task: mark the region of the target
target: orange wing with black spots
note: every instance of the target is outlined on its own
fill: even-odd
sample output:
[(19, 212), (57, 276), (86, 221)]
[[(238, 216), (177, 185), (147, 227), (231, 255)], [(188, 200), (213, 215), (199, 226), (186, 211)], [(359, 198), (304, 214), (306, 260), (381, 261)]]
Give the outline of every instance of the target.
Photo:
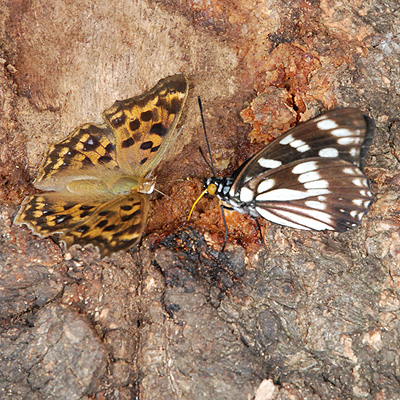
[(63, 196), (55, 192), (26, 197), (21, 207), (24, 211), (24, 219), (21, 213), (17, 215), (15, 223), (20, 224), (29, 222), (29, 227), (43, 238), (55, 233), (61, 233), (60, 238), (68, 247), (76, 243), (85, 246), (91, 244), (98, 247), (102, 257), (107, 256), (114, 252), (127, 249), (139, 241), (145, 228), (148, 205), (148, 195), (133, 191), (129, 195), (116, 196), (109, 198), (88, 199), (83, 197)]
[(108, 122), (116, 137), (116, 150), (118, 163), (123, 169), (130, 170), (133, 175), (139, 177), (145, 177), (156, 167), (169, 144), (174, 137), (169, 133), (175, 130), (178, 121), (182, 112), (183, 106), (187, 96), (188, 88), (187, 82), (183, 75), (175, 75), (161, 81), (153, 88), (144, 94), (127, 100), (119, 101), (103, 113), (104, 119)]
[(146, 223), (149, 196), (138, 192), (133, 192), (125, 196), (121, 196), (95, 209), (88, 218), (73, 229), (71, 229), (62, 235), (62, 239), (68, 247), (76, 243), (85, 246), (91, 244), (99, 248), (102, 257), (108, 256), (112, 253), (130, 248), (139, 241), (143, 233)]
[(174, 137), (175, 129), (187, 96), (188, 86), (186, 78), (181, 74), (162, 79), (154, 88), (139, 96), (123, 101), (118, 101), (109, 109), (104, 112), (104, 117), (107, 123), (102, 125), (85, 124), (59, 143), (49, 145), (34, 186), (48, 193), (26, 197), (15, 219), (15, 224), (27, 224), (35, 233), (44, 237), (56, 233), (61, 233), (61, 239), (68, 247), (77, 243), (83, 246), (92, 244), (98, 247), (103, 257), (114, 252), (127, 249), (139, 241), (145, 227), (149, 197), (153, 187), (152, 181), (146, 180), (157, 165)]
[(36, 188), (47, 191), (52, 190), (58, 191), (63, 189), (68, 181), (76, 180), (86, 178), (93, 178), (97, 179), (105, 171), (113, 171), (118, 174), (123, 174), (117, 162), (116, 152), (115, 137), (107, 124), (98, 125), (90, 124), (85, 124), (77, 129), (67, 138), (56, 144), (50, 144), (48, 147), (34, 184)]

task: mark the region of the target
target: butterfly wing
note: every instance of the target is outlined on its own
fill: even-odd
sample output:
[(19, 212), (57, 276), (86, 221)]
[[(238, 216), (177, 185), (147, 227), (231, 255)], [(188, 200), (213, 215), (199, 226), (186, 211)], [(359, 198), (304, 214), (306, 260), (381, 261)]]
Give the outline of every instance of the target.
[(299, 160), (268, 171), (249, 181), (240, 189), (239, 196), (240, 201), (247, 205), (251, 214), (260, 216), (272, 222), (298, 229), (333, 230), (341, 232), (352, 228), (359, 224), (363, 215), (367, 212), (372, 200), (372, 195), (369, 190), (368, 181), (360, 169), (347, 161), (336, 158), (332, 159), (316, 157), (303, 160)]
[(14, 223), (18, 225), (25, 224), (31, 228), (37, 234), (46, 237), (54, 233), (65, 232), (77, 225), (82, 221), (87, 219), (94, 209), (108, 199), (100, 198), (96, 200), (79, 197), (73, 197), (52, 192), (30, 196), (25, 198), (15, 219)]
[(145, 177), (156, 167), (171, 141), (174, 139), (174, 132), (187, 97), (188, 85), (186, 78), (181, 74), (162, 79), (156, 86), (142, 95), (121, 101), (116, 101), (114, 105), (103, 113), (104, 118), (113, 131), (116, 137), (116, 143), (117, 161), (121, 168), (138, 177)]
[(63, 190), (69, 182), (76, 180), (89, 179), (93, 178), (100, 179), (105, 175), (101, 171), (114, 171), (115, 175), (120, 168), (117, 163), (115, 148), (115, 139), (113, 134), (109, 127), (105, 124), (100, 125), (86, 124), (77, 129), (70, 135), (59, 143), (49, 145), (48, 147), (34, 184), (36, 188), (47, 191), (51, 190), (58, 191)]
[(83, 246), (91, 244), (98, 247), (102, 257), (107, 256), (114, 252), (127, 249), (139, 242), (145, 228), (148, 208), (148, 195), (136, 192), (123, 196), (119, 196), (107, 202), (96, 208), (92, 214), (84, 221), (65, 232), (61, 237), (68, 247), (77, 243)]
[(26, 224), (36, 233), (44, 237), (57, 233), (61, 233), (61, 240), (65, 242), (68, 247), (78, 243), (82, 246), (92, 244), (98, 247), (103, 257), (115, 252), (129, 248), (139, 241), (145, 226), (148, 207), (148, 195), (135, 192), (123, 196), (103, 197), (92, 199), (50, 192), (39, 195), (30, 196), (25, 199), (15, 220), (15, 224)]
[(292, 129), (264, 148), (248, 161), (240, 170), (228, 193), (228, 201), (236, 210), (249, 213), (254, 216), (261, 216), (275, 223), (300, 229), (329, 230), (344, 231), (358, 225), (362, 217), (367, 211), (372, 201), (372, 195), (369, 190), (368, 181), (361, 169), (364, 164), (364, 157), (373, 138), (374, 128), (372, 120), (362, 115), (360, 111), (352, 108), (331, 111)]
[(236, 178), (235, 185), (240, 188), (246, 180), (263, 173), (267, 170), (278, 167), (296, 160), (315, 157), (330, 158), (341, 158), (359, 167), (364, 168), (364, 159), (374, 136), (374, 124), (372, 119), (364, 115), (358, 110), (354, 108), (344, 108), (330, 111), (297, 126), (291, 129), (266, 146), (257, 153), (242, 167), (241, 172)]
[(103, 115), (107, 123), (102, 125), (86, 124), (80, 127), (65, 139), (58, 143), (49, 145), (34, 185), (37, 189), (61, 191), (72, 180), (94, 179), (110, 180), (109, 186), (113, 184), (112, 177), (116, 179), (121, 176), (145, 177), (156, 167), (174, 136), (174, 132), (187, 97), (188, 85), (185, 75), (179, 74), (159, 81), (153, 88), (141, 95), (122, 101), (116, 101), (114, 105), (105, 111)]

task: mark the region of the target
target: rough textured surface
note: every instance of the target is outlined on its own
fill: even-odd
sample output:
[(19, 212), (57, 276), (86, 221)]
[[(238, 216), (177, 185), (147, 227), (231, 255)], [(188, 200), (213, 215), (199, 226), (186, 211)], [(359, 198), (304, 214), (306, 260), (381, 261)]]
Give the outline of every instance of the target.
[[(399, 371), (400, 197), (399, 191), (400, 127), (400, 67), (400, 11), (397, 0), (360, 1), (356, 0), (284, 1), (130, 1), (108, 2), (0, 0), (0, 249), (0, 397), (7, 399), (192, 399), (391, 399), (400, 397)], [(261, 245), (255, 223), (247, 216), (228, 213), (229, 241), (226, 251), (219, 254), (224, 234), (216, 200), (201, 199), (190, 224), (168, 199), (155, 196), (149, 215), (148, 234), (137, 249), (100, 261), (96, 249), (73, 248), (67, 253), (54, 240), (35, 237), (25, 228), (11, 225), (22, 197), (35, 191), (31, 185), (47, 144), (64, 138), (75, 126), (87, 122), (100, 122), (101, 112), (115, 101), (142, 92), (163, 77), (179, 71), (190, 78), (191, 90), (180, 138), (157, 172), (159, 189), (170, 195), (186, 213), (200, 192), (202, 178), (210, 174), (197, 148), (205, 145), (195, 96), (201, 95), (218, 174), (226, 176), (264, 144), (298, 122), (337, 106), (356, 106), (376, 119), (377, 130), (366, 168), (376, 200), (360, 228), (345, 234), (301, 232), (262, 222), (265, 247)]]
[(39, 399), (44, 398), (58, 398), (61, 392), (62, 398), (79, 399), (84, 395), (96, 391), (100, 378), (104, 374), (106, 365), (106, 354), (105, 347), (96, 336), (85, 319), (75, 311), (62, 306), (49, 306), (28, 317), (25, 321), (20, 320), (12, 326), (2, 328), (0, 345), (2, 357), (1, 364), (1, 372), (2, 398), (6, 399), (25, 398)]

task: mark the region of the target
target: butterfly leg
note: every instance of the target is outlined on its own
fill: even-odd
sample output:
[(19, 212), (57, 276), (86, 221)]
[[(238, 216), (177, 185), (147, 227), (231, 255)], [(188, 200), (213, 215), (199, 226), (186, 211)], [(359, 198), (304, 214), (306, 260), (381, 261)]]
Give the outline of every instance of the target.
[[(228, 235), (228, 227), (226, 221), (224, 210), (232, 210), (232, 208), (228, 206), (224, 205), (222, 201), (220, 201), (220, 204), (221, 214), (225, 230), (224, 239), (224, 243), (220, 252), (222, 253), (226, 247)], [(261, 226), (257, 218), (253, 218), (256, 222), (260, 237), (263, 246), (265, 250), (268, 250), (265, 244), (264, 238), (262, 233)]]
[(225, 230), (224, 239), (224, 243), (221, 250), (221, 254), (223, 252), (227, 243), (228, 233), (228, 227), (226, 221), (224, 210), (225, 208), (228, 209), (230, 209), (229, 208), (223, 205), (221, 201), (220, 203), (220, 206), (221, 214)]
[(261, 241), (265, 250), (268, 250), (265, 244), (265, 241), (262, 233), (261, 226), (257, 218), (254, 218), (256, 222), (257, 226), (260, 236)]

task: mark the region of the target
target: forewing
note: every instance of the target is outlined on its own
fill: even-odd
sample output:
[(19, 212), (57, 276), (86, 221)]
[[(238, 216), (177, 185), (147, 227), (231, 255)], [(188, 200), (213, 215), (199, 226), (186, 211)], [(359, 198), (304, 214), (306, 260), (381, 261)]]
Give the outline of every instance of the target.
[(125, 170), (130, 171), (135, 177), (145, 177), (156, 167), (174, 136), (174, 132), (183, 108), (188, 92), (188, 83), (183, 74), (168, 77), (158, 82), (156, 86), (143, 94), (123, 101), (116, 101), (114, 105), (104, 112), (103, 116), (115, 133), (117, 146), (117, 156), (118, 164)]
[(101, 170), (114, 170), (118, 169), (115, 150), (115, 145), (112, 132), (106, 124), (101, 125), (85, 124), (77, 129), (67, 138), (56, 144), (50, 144), (48, 147), (34, 184), (38, 189), (59, 191), (63, 189), (69, 181), (73, 180), (80, 176), (81, 177), (101, 176)]
[(373, 120), (365, 116), (358, 110), (354, 108), (345, 108), (329, 111), (295, 127), (266, 146), (250, 159), (242, 168), (236, 179), (235, 184), (239, 189), (246, 181), (263, 173), (267, 170), (275, 168), (293, 161), (315, 157), (328, 158), (340, 158), (354, 164), (362, 169), (364, 165), (364, 159), (374, 136), (374, 125)]
[(362, 216), (367, 212), (372, 200), (372, 195), (369, 189), (368, 180), (359, 168), (350, 162), (336, 158), (332, 159), (317, 157), (304, 160), (298, 160), (266, 172), (247, 182), (235, 195), (242, 200), (245, 200), (264, 218), (272, 222), (299, 229), (346, 231), (360, 224)]

